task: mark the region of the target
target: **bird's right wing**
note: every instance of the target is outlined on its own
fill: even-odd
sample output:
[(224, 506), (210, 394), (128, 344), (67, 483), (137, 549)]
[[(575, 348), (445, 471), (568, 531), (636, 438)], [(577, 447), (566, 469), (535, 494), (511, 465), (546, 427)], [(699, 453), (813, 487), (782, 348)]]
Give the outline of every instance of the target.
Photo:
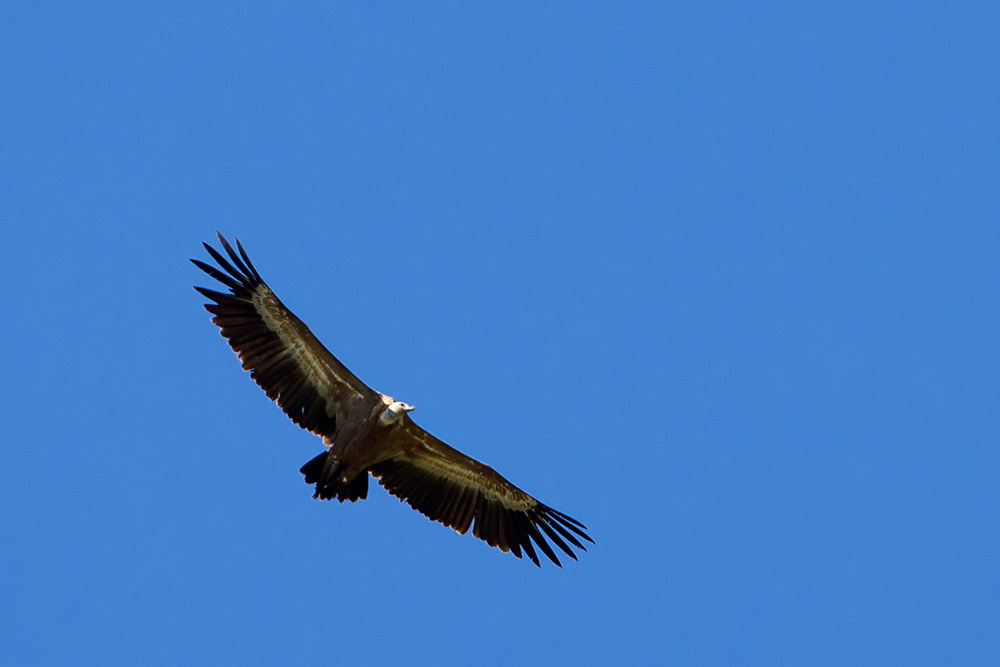
[(318, 435), (331, 436), (350, 410), (362, 410), (380, 397), (356, 377), (320, 343), (303, 322), (288, 310), (264, 282), (237, 239), (238, 254), (219, 233), (219, 239), (231, 262), (206, 243), (205, 248), (221, 269), (195, 259), (191, 262), (230, 289), (228, 294), (200, 287), (194, 288), (214, 302), (204, 305), (241, 361), (243, 369), (251, 371), (251, 377), (294, 422)]

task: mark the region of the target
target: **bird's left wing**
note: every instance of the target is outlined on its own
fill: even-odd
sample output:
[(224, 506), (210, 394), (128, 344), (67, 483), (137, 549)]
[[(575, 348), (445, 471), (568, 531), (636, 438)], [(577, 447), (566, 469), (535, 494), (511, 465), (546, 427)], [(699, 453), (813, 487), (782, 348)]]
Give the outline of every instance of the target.
[(214, 302), (204, 307), (214, 315), (212, 319), (240, 359), (243, 367), (266, 393), (294, 422), (318, 435), (333, 437), (339, 421), (352, 409), (362, 410), (373, 401), (379, 401), (378, 394), (364, 384), (324, 347), (301, 320), (282, 303), (261, 278), (237, 239), (238, 254), (219, 233), (219, 240), (229, 259), (207, 244), (202, 244), (220, 268), (192, 259), (195, 265), (230, 289), (228, 294), (200, 287), (194, 288)]
[(402, 427), (393, 433), (394, 442), (388, 444), (387, 451), (395, 452), (390, 457), (371, 466), (371, 472), (387, 490), (424, 515), (464, 534), (472, 527), (473, 535), (506, 552), (511, 551), (520, 559), (522, 550), (536, 565), (540, 565), (532, 542), (556, 565), (561, 565), (546, 537), (575, 560), (576, 556), (569, 545), (585, 550), (578, 537), (593, 543), (580, 522), (540, 502), (515, 486), (490, 467), (461, 453), (425, 431), (406, 416)]

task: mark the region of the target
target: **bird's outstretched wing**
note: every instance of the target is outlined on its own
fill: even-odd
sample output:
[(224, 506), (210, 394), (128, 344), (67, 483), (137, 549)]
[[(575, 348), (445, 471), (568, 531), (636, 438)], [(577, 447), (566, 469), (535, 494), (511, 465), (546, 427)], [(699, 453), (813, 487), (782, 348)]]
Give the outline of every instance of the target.
[(511, 551), (520, 559), (522, 550), (536, 565), (540, 565), (532, 542), (556, 565), (562, 566), (546, 537), (574, 560), (576, 556), (570, 546), (585, 550), (578, 537), (593, 543), (580, 522), (541, 503), (515, 486), (490, 467), (463, 454), (420, 428), (407, 416), (402, 426), (391, 436), (396, 440), (387, 448), (395, 453), (390, 457), (371, 466), (371, 472), (387, 490), (429, 518), (464, 534), (472, 527), (473, 535), (506, 552)]
[(212, 301), (204, 307), (214, 315), (212, 319), (255, 381), (295, 423), (315, 434), (332, 437), (346, 411), (378, 400), (378, 394), (358, 379), (321, 344), (301, 320), (287, 309), (261, 278), (237, 239), (238, 254), (220, 233), (219, 240), (229, 259), (207, 244), (202, 244), (221, 269), (195, 259), (190, 260), (210, 276), (229, 288), (229, 294), (200, 287), (194, 288)]

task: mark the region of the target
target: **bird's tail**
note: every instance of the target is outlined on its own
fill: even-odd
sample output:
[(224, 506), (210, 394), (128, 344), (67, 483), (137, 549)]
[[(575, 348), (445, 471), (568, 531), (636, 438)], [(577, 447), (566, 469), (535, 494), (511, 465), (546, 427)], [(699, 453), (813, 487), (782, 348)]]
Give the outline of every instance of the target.
[(361, 499), (366, 499), (368, 487), (368, 472), (364, 470), (357, 474), (351, 480), (343, 482), (343, 468), (336, 459), (332, 459), (328, 465), (329, 452), (325, 451), (309, 461), (300, 468), (300, 472), (304, 475), (306, 484), (316, 484), (316, 489), (313, 497), (321, 499), (336, 499), (341, 502), (347, 500), (352, 502)]

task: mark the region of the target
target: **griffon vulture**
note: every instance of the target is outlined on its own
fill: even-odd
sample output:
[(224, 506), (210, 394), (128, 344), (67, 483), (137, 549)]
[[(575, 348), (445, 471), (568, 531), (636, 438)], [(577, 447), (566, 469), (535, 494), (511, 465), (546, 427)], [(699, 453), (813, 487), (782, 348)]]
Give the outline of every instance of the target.
[(539, 566), (535, 546), (557, 565), (562, 566), (547, 539), (575, 560), (574, 548), (586, 550), (578, 538), (591, 542), (583, 524), (528, 495), (488, 466), (461, 453), (419, 427), (409, 416), (412, 406), (370, 389), (346, 368), (275, 295), (260, 276), (237, 239), (238, 254), (220, 233), (218, 238), (229, 259), (207, 244), (203, 244), (219, 268), (193, 258), (192, 263), (229, 289), (229, 294), (196, 286), (196, 290), (213, 302), (204, 305), (251, 377), (295, 423), (321, 437), (327, 449), (300, 468), (307, 484), (315, 484), (314, 498), (356, 501), (367, 497), (369, 473), (389, 492), (429, 518), (464, 534), (471, 528), (474, 536), (520, 559), (522, 552)]

